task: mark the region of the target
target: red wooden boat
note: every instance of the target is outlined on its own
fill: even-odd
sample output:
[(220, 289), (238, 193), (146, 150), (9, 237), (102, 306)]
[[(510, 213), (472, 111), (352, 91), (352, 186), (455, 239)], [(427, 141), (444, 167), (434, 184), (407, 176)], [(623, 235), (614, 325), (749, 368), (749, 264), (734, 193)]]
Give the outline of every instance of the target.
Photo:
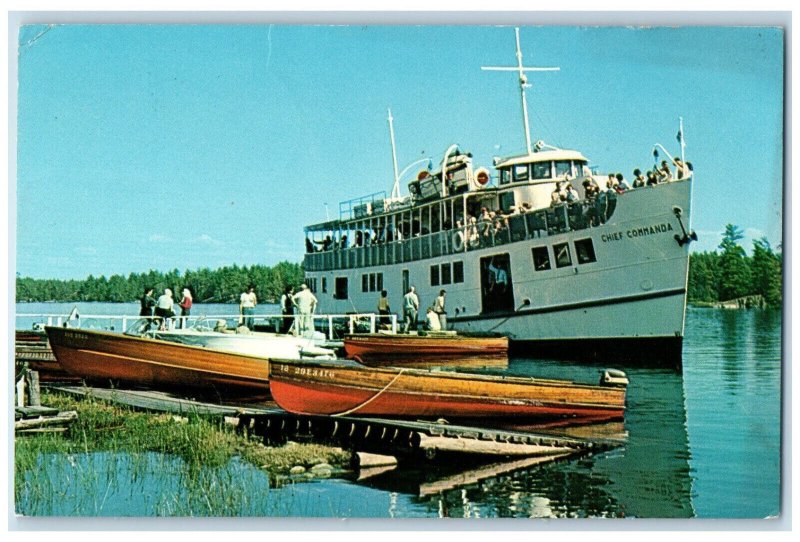
[(270, 367), (270, 389), (272, 397), (283, 409), (296, 414), (369, 416), (415, 418), (480, 419), (484, 422), (503, 420), (519, 422), (568, 418), (587, 421), (622, 419), (624, 415), (627, 378), (620, 371), (605, 371), (609, 385), (589, 385), (566, 381), (431, 371), (406, 368), (368, 368), (353, 361), (317, 362), (306, 360), (272, 360)]
[(495, 359), (508, 359), (508, 338), (501, 336), (469, 336), (459, 335), (452, 332), (431, 332), (424, 335), (418, 334), (351, 334), (344, 337), (345, 355), (350, 358), (357, 358), (369, 364), (371, 360), (386, 360), (409, 361), (419, 357), (428, 360), (432, 358), (445, 358), (456, 359), (460, 357)]
[(38, 373), (41, 382), (78, 382), (78, 378), (66, 372), (57, 361), (48, 343), (47, 335), (43, 331), (15, 330), (15, 362), (19, 369), (26, 363), (29, 369)]
[(110, 332), (52, 327), (46, 327), (51, 348), (61, 366), (71, 374), (89, 381), (113, 382), (130, 384), (168, 391), (188, 389), (215, 395), (222, 398), (239, 398), (260, 399), (269, 397), (268, 386), (269, 361), (265, 358), (227, 352)]

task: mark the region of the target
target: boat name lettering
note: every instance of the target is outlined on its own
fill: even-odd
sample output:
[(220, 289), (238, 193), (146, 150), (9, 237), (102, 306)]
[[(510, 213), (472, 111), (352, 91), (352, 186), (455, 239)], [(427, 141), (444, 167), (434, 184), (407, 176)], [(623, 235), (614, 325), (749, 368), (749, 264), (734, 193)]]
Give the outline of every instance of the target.
[(64, 338), (74, 341), (86, 341), (89, 339), (88, 335), (79, 332), (71, 331), (64, 331)]
[(300, 367), (285, 365), (279, 365), (278, 370), (283, 373), (290, 373), (294, 375), (299, 375), (334, 379), (337, 375), (334, 371), (327, 369), (315, 367)]
[(624, 232), (620, 231), (600, 235), (603, 242), (619, 241), (626, 237), (630, 239), (674, 231), (670, 223), (662, 223), (653, 225), (630, 229)]

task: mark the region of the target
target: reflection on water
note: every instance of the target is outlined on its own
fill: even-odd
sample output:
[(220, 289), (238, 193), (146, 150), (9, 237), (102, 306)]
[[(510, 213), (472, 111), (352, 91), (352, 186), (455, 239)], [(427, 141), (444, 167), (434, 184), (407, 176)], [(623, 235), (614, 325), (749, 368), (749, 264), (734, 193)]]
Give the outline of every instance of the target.
[[(215, 473), (217, 486), (231, 479), (230, 498), (207, 511), (207, 515), (350, 517), (544, 517), (759, 518), (778, 514), (780, 501), (781, 316), (778, 312), (689, 309), (687, 316), (687, 335), (684, 345), (683, 373), (637, 367), (614, 367), (626, 371), (630, 379), (624, 428), (625, 444), (610, 451), (548, 463), (522, 462), (451, 463), (444, 465), (408, 465), (339, 479), (271, 487), (267, 476), (257, 469), (235, 462), (233, 474)], [(101, 471), (95, 482), (71, 483), (57, 471), (69, 467), (64, 456), (42, 457), (42, 470), (51, 481), (43, 482), (45, 489), (18, 494), (17, 510), (27, 514), (58, 515), (186, 515), (188, 503), (211, 482), (184, 488), (188, 479), (178, 467), (135, 470), (116, 458), (113, 470), (78, 456), (72, 459), (89, 471)], [(557, 378), (596, 384), (600, 370), (594, 365), (513, 358), (506, 368), (492, 368), (491, 373)], [(163, 472), (175, 472), (164, 481)], [(619, 435), (620, 426), (610, 432)]]

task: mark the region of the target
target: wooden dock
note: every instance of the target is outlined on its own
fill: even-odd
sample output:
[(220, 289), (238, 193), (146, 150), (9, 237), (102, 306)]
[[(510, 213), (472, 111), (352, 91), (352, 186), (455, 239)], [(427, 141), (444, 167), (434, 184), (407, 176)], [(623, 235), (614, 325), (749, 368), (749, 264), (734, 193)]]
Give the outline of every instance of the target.
[(336, 446), (352, 451), (396, 457), (400, 462), (412, 460), (440, 461), (455, 457), (478, 459), (537, 459), (536, 463), (578, 455), (606, 451), (624, 443), (624, 434), (609, 435), (601, 432), (595, 437), (589, 431), (579, 438), (521, 431), (451, 425), (445, 422), (409, 421), (390, 419), (347, 417), (309, 416), (291, 414), (269, 403), (259, 405), (217, 404), (177, 397), (166, 393), (142, 390), (127, 390), (72, 386), (55, 386), (55, 390), (79, 396), (87, 395), (144, 410), (182, 414), (193, 414), (226, 418), (240, 429), (262, 437), (267, 445), (279, 445), (288, 441), (311, 442)]

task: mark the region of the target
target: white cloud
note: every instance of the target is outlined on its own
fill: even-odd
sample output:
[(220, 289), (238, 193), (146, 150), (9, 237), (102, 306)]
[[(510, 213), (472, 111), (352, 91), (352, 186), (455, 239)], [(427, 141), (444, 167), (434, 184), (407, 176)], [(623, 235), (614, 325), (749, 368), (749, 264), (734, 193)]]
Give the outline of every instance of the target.
[(167, 236), (160, 234), (151, 234), (148, 239), (151, 242), (161, 243), (162, 242), (171, 242), (171, 238)]
[(204, 233), (194, 240), (200, 243), (209, 245), (218, 246), (222, 245), (223, 243), (207, 234)]

